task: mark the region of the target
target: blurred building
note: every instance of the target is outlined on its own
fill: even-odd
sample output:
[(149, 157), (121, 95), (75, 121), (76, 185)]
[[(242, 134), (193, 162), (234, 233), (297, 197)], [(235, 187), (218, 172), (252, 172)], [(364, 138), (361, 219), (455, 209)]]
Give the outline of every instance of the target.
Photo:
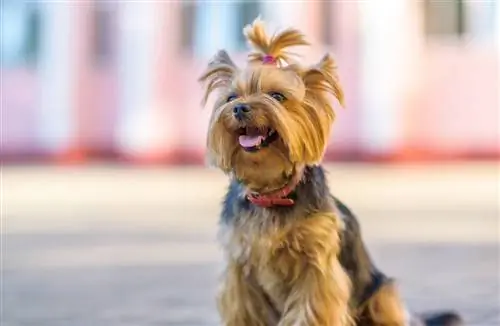
[(376, 1), (359, 3), (346, 1), (273, 2), (259, 1), (219, 2), (203, 1), (86, 1), (62, 2), (2, 0), (1, 72), (2, 76), (2, 158), (9, 159), (55, 158), (65, 160), (81, 160), (104, 157), (167, 162), (202, 163), (209, 109), (200, 109), (201, 90), (196, 80), (207, 61), (219, 48), (226, 48), (238, 62), (244, 61), (246, 47), (241, 28), (260, 14), (270, 24), (270, 28), (294, 26), (303, 30), (315, 46), (302, 54), (312, 64), (328, 51), (337, 58), (347, 97), (346, 111), (340, 108), (327, 159), (496, 157), (500, 157), (499, 130), (498, 126), (500, 7), (497, 1)]

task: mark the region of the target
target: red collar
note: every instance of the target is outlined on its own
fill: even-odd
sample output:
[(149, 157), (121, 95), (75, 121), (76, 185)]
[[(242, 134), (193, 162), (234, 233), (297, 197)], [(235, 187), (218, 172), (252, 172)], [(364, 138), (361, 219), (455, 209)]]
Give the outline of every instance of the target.
[(288, 195), (293, 192), (300, 181), (302, 177), (303, 173), (303, 168), (299, 168), (288, 184), (281, 188), (277, 190), (273, 191), (269, 193), (261, 194), (255, 193), (248, 191), (246, 196), (249, 201), (253, 204), (262, 207), (266, 208), (274, 206), (291, 206), (295, 203), (293, 199), (287, 198)]

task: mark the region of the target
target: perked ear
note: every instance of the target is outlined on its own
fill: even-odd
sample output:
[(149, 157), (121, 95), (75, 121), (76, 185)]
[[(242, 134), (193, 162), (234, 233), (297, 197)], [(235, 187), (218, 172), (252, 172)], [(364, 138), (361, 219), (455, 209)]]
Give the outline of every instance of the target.
[(341, 86), (337, 72), (337, 67), (333, 58), (327, 53), (317, 64), (303, 72), (302, 77), (307, 90), (314, 92), (326, 92), (335, 96), (339, 102), (341, 106), (344, 106), (344, 93)]
[(217, 89), (228, 86), (231, 82), (237, 70), (237, 67), (229, 56), (225, 50), (219, 50), (209, 63), (204, 73), (200, 76), (198, 80), (205, 85), (205, 93), (202, 102), (203, 105), (205, 105), (211, 93)]

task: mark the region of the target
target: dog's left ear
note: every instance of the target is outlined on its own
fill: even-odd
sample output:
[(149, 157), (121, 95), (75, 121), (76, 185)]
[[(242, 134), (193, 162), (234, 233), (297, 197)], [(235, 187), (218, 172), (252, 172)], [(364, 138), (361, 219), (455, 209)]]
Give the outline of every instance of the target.
[(231, 82), (237, 70), (237, 67), (232, 60), (229, 55), (225, 50), (219, 50), (209, 63), (204, 73), (200, 76), (198, 80), (205, 85), (205, 93), (202, 102), (203, 105), (205, 105), (211, 93), (217, 89), (228, 86)]
[(341, 106), (344, 106), (344, 93), (340, 83), (337, 71), (337, 67), (335, 62), (331, 55), (327, 54), (320, 60), (320, 62), (302, 72), (302, 78), (307, 90), (314, 92), (326, 92), (335, 96)]

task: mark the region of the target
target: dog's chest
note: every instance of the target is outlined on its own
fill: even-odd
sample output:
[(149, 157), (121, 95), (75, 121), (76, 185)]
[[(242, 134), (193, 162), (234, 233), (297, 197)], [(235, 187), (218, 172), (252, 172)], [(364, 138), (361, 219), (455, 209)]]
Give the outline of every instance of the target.
[(258, 226), (258, 231), (255, 225), (248, 224), (237, 227), (221, 227), (219, 237), (228, 258), (236, 262), (243, 267), (244, 279), (252, 285), (258, 287), (271, 301), (275, 309), (281, 312), (288, 290), (283, 279), (278, 272), (280, 266), (276, 266), (277, 262), (271, 258), (273, 249), (276, 245), (277, 229), (274, 233), (271, 227), (267, 227), (264, 231), (262, 225)]

